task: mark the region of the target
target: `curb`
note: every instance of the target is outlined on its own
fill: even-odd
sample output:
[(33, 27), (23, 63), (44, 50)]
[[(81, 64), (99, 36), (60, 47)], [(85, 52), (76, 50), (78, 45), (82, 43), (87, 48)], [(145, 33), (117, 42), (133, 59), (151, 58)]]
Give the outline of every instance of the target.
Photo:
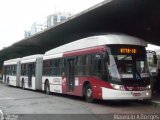
[(151, 102), (153, 105), (160, 106), (160, 101), (156, 100), (152, 100)]

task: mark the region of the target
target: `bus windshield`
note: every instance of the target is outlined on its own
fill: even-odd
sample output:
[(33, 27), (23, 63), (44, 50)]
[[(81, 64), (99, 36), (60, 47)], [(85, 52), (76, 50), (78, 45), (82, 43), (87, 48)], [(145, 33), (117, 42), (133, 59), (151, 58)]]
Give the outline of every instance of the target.
[(128, 80), (126, 79), (130, 80), (134, 80), (141, 79), (149, 77), (149, 72), (148, 68), (147, 61), (145, 53), (143, 55), (137, 54), (117, 54), (113, 53), (111, 54), (110, 52), (109, 57), (109, 61), (110, 61), (107, 68), (108, 68), (110, 79), (113, 81), (118, 81), (116, 82), (120, 81), (119, 82), (123, 80), (123, 79)]

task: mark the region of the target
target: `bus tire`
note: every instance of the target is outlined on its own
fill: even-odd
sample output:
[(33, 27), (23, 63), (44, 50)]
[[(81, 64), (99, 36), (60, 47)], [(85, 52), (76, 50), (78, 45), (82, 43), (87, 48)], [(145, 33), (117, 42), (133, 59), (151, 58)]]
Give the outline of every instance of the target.
[(93, 91), (90, 84), (87, 84), (85, 87), (84, 94), (85, 100), (90, 103), (94, 102), (93, 93)]
[(50, 93), (50, 89), (49, 82), (47, 80), (45, 83), (45, 92), (48, 96)]
[(23, 79), (22, 82), (22, 89), (25, 89), (25, 84)]
[(9, 78), (8, 76), (6, 83), (7, 86), (9, 86)]
[(146, 99), (142, 101), (144, 102), (142, 103), (147, 104), (152, 104), (152, 100), (150, 99)]

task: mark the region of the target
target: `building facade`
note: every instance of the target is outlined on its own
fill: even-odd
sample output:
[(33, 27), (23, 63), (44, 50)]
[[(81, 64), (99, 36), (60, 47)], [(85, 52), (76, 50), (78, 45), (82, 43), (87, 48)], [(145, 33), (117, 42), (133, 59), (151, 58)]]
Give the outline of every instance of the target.
[(53, 27), (54, 26), (61, 22), (65, 21), (66, 20), (73, 15), (71, 13), (57, 12), (59, 13), (55, 13), (53, 14), (48, 16), (47, 19), (47, 28)]
[(31, 31), (29, 30), (25, 30), (24, 34), (24, 38), (27, 38), (31, 36)]
[(74, 14), (69, 13), (59, 12), (55, 13), (50, 15), (45, 19), (41, 21), (35, 22), (32, 24), (31, 29), (32, 30), (25, 30), (24, 35), (25, 38), (27, 38), (33, 35), (46, 29), (46, 28), (50, 28), (56, 25), (61, 22), (65, 21), (66, 20)]
[(44, 22), (34, 22), (31, 27), (31, 35), (33, 35), (46, 29), (47, 28), (45, 20)]

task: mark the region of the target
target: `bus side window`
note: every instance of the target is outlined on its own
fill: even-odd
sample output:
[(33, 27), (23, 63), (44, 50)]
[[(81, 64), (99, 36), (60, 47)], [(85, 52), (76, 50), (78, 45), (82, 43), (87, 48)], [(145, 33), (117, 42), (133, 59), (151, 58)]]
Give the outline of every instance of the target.
[(32, 76), (36, 76), (35, 75), (36, 64), (34, 63), (32, 63)]
[(61, 58), (60, 61), (60, 67), (59, 65), (60, 73), (60, 77), (62, 75), (64, 78), (66, 71), (65, 72), (66, 63), (66, 59), (65, 58)]
[(94, 67), (95, 65), (94, 69), (95, 73), (96, 76), (101, 77), (102, 73), (101, 74), (102, 70), (102, 55), (100, 54), (95, 54)]
[(77, 56), (76, 59), (76, 68), (75, 75), (82, 76), (83, 74), (83, 58), (82, 60), (83, 56)]

